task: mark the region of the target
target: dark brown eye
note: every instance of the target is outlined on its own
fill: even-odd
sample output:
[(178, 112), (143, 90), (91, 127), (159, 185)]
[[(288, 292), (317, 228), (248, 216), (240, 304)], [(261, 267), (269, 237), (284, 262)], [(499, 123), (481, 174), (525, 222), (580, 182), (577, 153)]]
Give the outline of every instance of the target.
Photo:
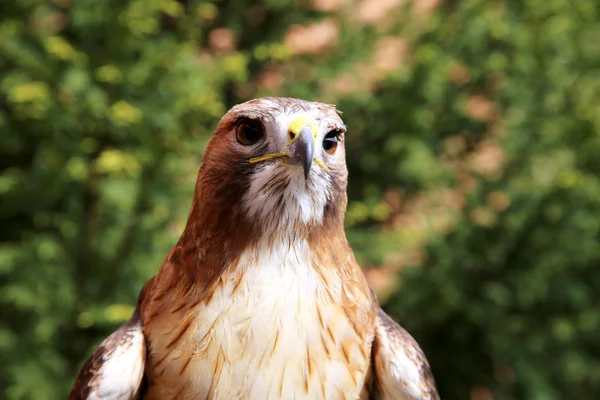
[(249, 120), (245, 120), (240, 123), (237, 128), (236, 133), (236, 138), (239, 143), (245, 146), (253, 145), (260, 141), (263, 138), (264, 134), (262, 125), (257, 121)]
[(336, 130), (334, 130), (327, 133), (327, 134), (323, 140), (322, 145), (324, 150), (329, 154), (334, 154), (338, 146), (340, 132)]

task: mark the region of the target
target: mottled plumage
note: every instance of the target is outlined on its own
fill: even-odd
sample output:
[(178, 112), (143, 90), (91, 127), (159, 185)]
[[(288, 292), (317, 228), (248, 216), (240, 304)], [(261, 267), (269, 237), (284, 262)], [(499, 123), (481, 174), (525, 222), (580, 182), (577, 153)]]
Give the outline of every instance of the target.
[(112, 334), (104, 340), (100, 344), (84, 365), (68, 399), (71, 400), (86, 399), (93, 400), (130, 400), (134, 399), (139, 390), (145, 369), (146, 353), (145, 340), (140, 316), (139, 303), (133, 316)]
[(417, 343), (410, 334), (389, 317), (382, 309), (378, 309), (376, 321), (375, 337), (372, 350), (374, 363), (373, 368), (375, 372), (377, 390), (384, 399), (439, 399), (427, 359)]
[(369, 399), (378, 391), (382, 399), (438, 399), (426, 358), (413, 339), (380, 309), (347, 242), (342, 224), (346, 207), (347, 173), (344, 148), (345, 126), (334, 106), (288, 98), (264, 98), (237, 105), (224, 116), (209, 144), (198, 176), (193, 203), (185, 230), (158, 272), (142, 291), (135, 315), (100, 346), (83, 368), (70, 399), (129, 399), (136, 395), (143, 399), (257, 399), (280, 398), (317, 399)]

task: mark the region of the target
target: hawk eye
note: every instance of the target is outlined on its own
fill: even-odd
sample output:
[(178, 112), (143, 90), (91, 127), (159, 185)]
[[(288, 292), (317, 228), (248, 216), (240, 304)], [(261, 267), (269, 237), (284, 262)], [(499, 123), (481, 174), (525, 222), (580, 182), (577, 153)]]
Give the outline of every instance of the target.
[(264, 135), (263, 128), (260, 122), (252, 120), (243, 120), (238, 126), (236, 132), (236, 138), (239, 144), (246, 146), (254, 145), (262, 139)]
[(333, 130), (326, 134), (326, 135), (323, 140), (322, 145), (324, 150), (329, 154), (334, 154), (338, 146), (340, 131), (336, 130)]

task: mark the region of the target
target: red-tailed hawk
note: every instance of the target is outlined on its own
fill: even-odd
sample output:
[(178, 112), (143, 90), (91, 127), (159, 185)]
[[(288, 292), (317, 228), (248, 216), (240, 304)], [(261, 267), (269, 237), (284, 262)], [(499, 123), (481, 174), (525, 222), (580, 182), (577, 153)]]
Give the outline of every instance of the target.
[(134, 316), (101, 344), (84, 366), (69, 399), (204, 399), (366, 399), (378, 396), (383, 399), (438, 399), (427, 360), (414, 339), (381, 310), (347, 242), (344, 230), (347, 177), (344, 145), (346, 128), (334, 106), (288, 98), (259, 98), (234, 107), (221, 120), (209, 144), (198, 175), (192, 207), (185, 230), (157, 273), (142, 290)]

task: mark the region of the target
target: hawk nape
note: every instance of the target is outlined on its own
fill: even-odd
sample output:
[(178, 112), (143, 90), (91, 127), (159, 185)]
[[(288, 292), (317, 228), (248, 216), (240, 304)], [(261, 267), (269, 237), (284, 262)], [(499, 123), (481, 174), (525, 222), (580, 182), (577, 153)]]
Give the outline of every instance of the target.
[(142, 289), (134, 316), (101, 344), (84, 366), (71, 393), (71, 399), (215, 399), (254, 399), (281, 398), (312, 399), (368, 399), (376, 393), (383, 399), (438, 399), (427, 360), (414, 339), (381, 310), (347, 242), (343, 225), (347, 201), (346, 189), (348, 176), (345, 160), (345, 126), (334, 106), (288, 98), (261, 98), (233, 107), (221, 120), (209, 144), (197, 178), (193, 203), (185, 230), (154, 278)]

